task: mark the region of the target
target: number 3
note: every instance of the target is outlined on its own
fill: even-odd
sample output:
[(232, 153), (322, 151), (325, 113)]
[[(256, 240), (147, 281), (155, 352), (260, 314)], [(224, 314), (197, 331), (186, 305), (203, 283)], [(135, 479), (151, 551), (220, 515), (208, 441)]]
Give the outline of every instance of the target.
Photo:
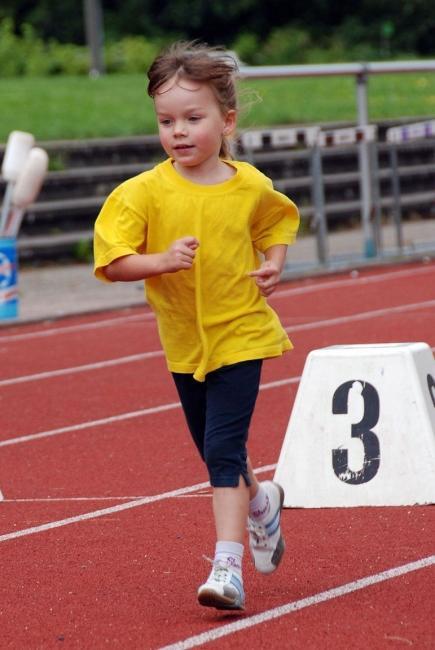
[(362, 387), (361, 393), (364, 403), (364, 412), (361, 421), (351, 425), (351, 437), (361, 439), (364, 449), (364, 456), (363, 467), (357, 471), (350, 470), (348, 463), (348, 449), (332, 449), (332, 463), (335, 474), (341, 481), (353, 485), (363, 484), (373, 479), (378, 471), (380, 463), (380, 447), (378, 438), (371, 428), (377, 424), (379, 417), (379, 397), (377, 391), (370, 383), (359, 380), (351, 380), (340, 385), (334, 393), (332, 401), (332, 414), (346, 414), (348, 410), (348, 395), (355, 382), (359, 383)]

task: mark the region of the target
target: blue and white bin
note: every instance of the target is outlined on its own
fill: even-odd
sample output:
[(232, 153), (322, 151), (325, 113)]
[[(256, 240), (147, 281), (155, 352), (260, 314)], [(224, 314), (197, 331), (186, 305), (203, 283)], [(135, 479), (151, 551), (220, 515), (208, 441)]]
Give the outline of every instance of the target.
[(1, 321), (14, 319), (18, 317), (19, 309), (18, 278), (17, 245), (17, 240), (14, 238), (0, 238), (0, 324)]

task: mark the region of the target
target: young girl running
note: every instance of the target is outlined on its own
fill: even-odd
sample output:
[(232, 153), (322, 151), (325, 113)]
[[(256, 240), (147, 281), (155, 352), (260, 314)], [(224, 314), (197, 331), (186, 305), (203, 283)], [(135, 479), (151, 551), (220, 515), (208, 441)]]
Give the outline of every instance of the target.
[(278, 356), (293, 348), (278, 318), (266, 300), (279, 283), (288, 245), (294, 241), (299, 222), (297, 207), (285, 196), (274, 190), (270, 180), (248, 163), (231, 160), (228, 139), (235, 131), (238, 108), (235, 85), (236, 65), (223, 51), (200, 44), (176, 43), (156, 59), (149, 70), (148, 92), (154, 102), (161, 143), (168, 157), (163, 163), (121, 184), (107, 199), (97, 219), (95, 229), (95, 273), (98, 278), (111, 282), (146, 280), (147, 300), (156, 314), (161, 341), (194, 443), (207, 467), (213, 492), (213, 510), (217, 539), (211, 575), (198, 589), (198, 603), (220, 609), (245, 609), (242, 570), (245, 529), (248, 520), (250, 550), (258, 572), (272, 573), (281, 561), (285, 547), (280, 528), (280, 517), (284, 496), (282, 487), (271, 481), (258, 483), (247, 455), (248, 429), (258, 393), (262, 359)]

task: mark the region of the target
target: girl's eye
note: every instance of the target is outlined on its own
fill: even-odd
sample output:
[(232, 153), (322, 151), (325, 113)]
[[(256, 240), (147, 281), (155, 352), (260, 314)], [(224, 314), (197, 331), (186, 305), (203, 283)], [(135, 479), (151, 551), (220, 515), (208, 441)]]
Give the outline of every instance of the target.
[(160, 122), (160, 124), (164, 126), (168, 126), (171, 122), (171, 120), (169, 119), (161, 119)]
[(191, 116), (190, 118), (189, 116), (189, 121), (194, 122), (198, 121), (202, 118), (199, 116)]

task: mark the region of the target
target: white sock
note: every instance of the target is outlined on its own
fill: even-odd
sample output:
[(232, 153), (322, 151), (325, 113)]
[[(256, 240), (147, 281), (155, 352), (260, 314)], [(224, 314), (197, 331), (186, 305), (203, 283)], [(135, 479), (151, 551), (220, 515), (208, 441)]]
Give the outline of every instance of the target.
[(259, 488), (257, 493), (255, 497), (250, 501), (249, 508), (249, 516), (253, 519), (260, 521), (266, 521), (270, 514), (270, 503), (268, 495), (265, 489), (262, 484), (259, 484)]
[(242, 561), (244, 550), (243, 544), (229, 541), (218, 541), (216, 544), (214, 562), (221, 561), (227, 563), (241, 578), (242, 570)]

